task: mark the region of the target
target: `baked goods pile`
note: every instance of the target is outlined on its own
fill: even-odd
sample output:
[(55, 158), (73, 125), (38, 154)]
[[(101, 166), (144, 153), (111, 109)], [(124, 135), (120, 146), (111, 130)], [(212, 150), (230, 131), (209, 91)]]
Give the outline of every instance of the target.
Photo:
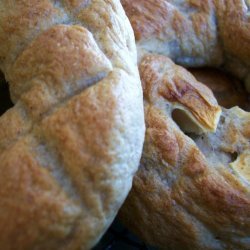
[[(189, 71), (182, 67), (205, 66), (220, 67), (244, 82), (246, 88), (250, 93), (250, 41), (249, 0), (121, 0), (135, 33), (137, 52), (132, 30), (119, 0), (0, 0), (0, 68), (9, 84), (11, 97), (15, 105), (0, 117), (0, 250), (88, 249), (94, 246), (111, 223), (131, 188), (132, 178), (139, 164), (144, 136), (144, 121), (143, 102), (139, 73), (143, 87), (146, 134), (139, 170), (134, 179), (132, 190), (120, 212), (120, 217), (128, 228), (141, 237), (146, 243), (166, 249), (250, 249), (250, 114), (239, 107), (227, 108), (227, 104), (241, 99), (232, 92), (224, 93), (218, 98), (226, 105), (221, 107), (210, 89), (196, 79)], [(233, 93), (232, 102), (224, 99), (232, 97), (227, 93)]]
[(98, 241), (115, 216), (131, 187), (133, 174), (137, 169), (141, 153), (144, 135), (144, 123), (142, 94), (137, 65), (135, 44), (132, 29), (118, 0), (67, 0), (63, 1), (45, 0), (0, 0), (0, 68), (9, 84), (12, 101), (16, 104), (0, 117), (0, 245), (1, 250), (56, 249), (89, 249)]
[(133, 187), (120, 213), (120, 217), (127, 227), (149, 244), (165, 249), (249, 249), (250, 243), (250, 113), (246, 112), (238, 107), (228, 109), (219, 106), (211, 91), (206, 86), (199, 82), (185, 69), (177, 65), (166, 56), (170, 57), (177, 63), (187, 66), (206, 66), (221, 67), (245, 81), (249, 91), (250, 47), (250, 27), (248, 7), (250, 2), (239, 0), (230, 1), (190, 0), (185, 1), (147, 0), (121, 0), (135, 32), (139, 57), (139, 68), (144, 94), (146, 133), (144, 148), (139, 170), (134, 179)]

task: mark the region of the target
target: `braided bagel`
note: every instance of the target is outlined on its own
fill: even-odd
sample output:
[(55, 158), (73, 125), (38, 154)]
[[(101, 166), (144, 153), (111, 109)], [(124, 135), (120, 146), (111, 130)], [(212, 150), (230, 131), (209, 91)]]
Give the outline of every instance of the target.
[[(168, 56), (176, 62), (186, 66), (204, 66), (223, 67), (247, 82), (249, 69), (250, 49), (250, 23), (245, 2), (240, 0), (231, 1), (164, 1), (122, 0), (136, 34), (139, 59), (139, 69), (143, 87), (146, 128), (146, 136), (139, 170), (133, 181), (133, 187), (120, 212), (120, 218), (128, 228), (137, 234), (147, 243), (162, 249), (241, 249), (248, 250), (250, 245), (250, 114), (238, 107), (227, 109), (219, 105), (211, 90), (200, 82), (184, 68), (175, 64)], [(233, 43), (233, 32), (238, 37)], [(214, 85), (218, 84), (217, 79)]]
[(113, 219), (131, 187), (133, 175), (137, 168), (141, 153), (144, 135), (144, 123), (142, 94), (137, 66), (136, 50), (132, 29), (118, 0), (67, 0), (63, 1), (49, 0), (0, 0), (0, 68), (9, 84), (10, 92), (14, 106), (0, 117), (0, 245), (1, 250), (89, 249), (98, 241)]

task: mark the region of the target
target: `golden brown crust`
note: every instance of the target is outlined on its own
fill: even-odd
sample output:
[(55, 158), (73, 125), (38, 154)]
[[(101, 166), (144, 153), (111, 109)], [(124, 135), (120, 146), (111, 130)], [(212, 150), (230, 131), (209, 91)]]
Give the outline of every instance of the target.
[[(34, 142), (33, 144), (30, 137), (22, 140), (1, 155), (1, 168), (2, 172), (1, 179), (1, 214), (0, 212), (2, 230), (1, 243), (6, 249), (34, 249), (38, 244), (45, 248), (49, 247), (51, 242), (55, 248), (55, 245), (52, 239), (57, 239), (58, 243), (68, 236), (71, 232), (77, 219), (79, 219), (81, 213), (81, 209), (77, 203), (73, 203), (70, 197), (67, 197), (61, 188), (50, 174), (48, 170), (42, 167), (36, 160), (37, 156), (34, 151)], [(11, 240), (15, 236), (15, 241)], [(19, 233), (21, 229), (23, 233)]]
[(206, 131), (213, 131), (216, 129), (219, 115), (220, 115), (221, 109), (218, 105), (210, 89), (209, 89), (202, 84), (196, 81), (196, 79), (183, 68), (173, 63), (170, 59), (163, 56), (149, 55), (143, 58), (140, 63), (139, 69), (142, 82), (145, 100), (155, 105), (159, 102), (161, 98), (164, 98), (172, 104), (171, 112), (175, 109), (184, 109), (202, 127)]
[(165, 55), (171, 58), (178, 63), (187, 66), (220, 66), (226, 68), (229, 72), (233, 73), (238, 77), (244, 79), (249, 89), (249, 75), (250, 39), (249, 4), (247, 1), (237, 0), (207, 0), (203, 1), (197, 0), (176, 1), (162, 0), (121, 0), (123, 5), (134, 29), (139, 50), (141, 54), (152, 52)]
[(148, 52), (160, 53), (169, 56), (176, 62), (194, 66), (206, 63), (220, 65), (222, 61), (221, 47), (218, 40), (216, 28), (216, 21), (213, 17), (215, 13), (214, 1), (210, 0), (203, 1), (195, 0), (191, 0), (179, 2), (175, 2), (166, 0), (151, 0), (147, 1), (143, 0), (123, 0), (121, 1), (130, 20), (136, 35), (138, 46), (139, 48)]
[(0, 186), (0, 236), (1, 248), (6, 250), (51, 249), (89, 249), (95, 245), (112, 221), (131, 187), (132, 178), (137, 168), (141, 152), (144, 134), (143, 104), (136, 58), (136, 53), (132, 30), (121, 6), (118, 0), (98, 0), (86, 1), (82, 0), (52, 1), (47, 0), (13, 1), (2, 0), (0, 4), (0, 67), (10, 85), (10, 93), (15, 106), (0, 117), (0, 168), (2, 173)]
[[(246, 87), (250, 92), (250, 63), (249, 1), (235, 0), (191, 0), (181, 1), (159, 0), (121, 0), (134, 29), (136, 36), (141, 77), (143, 82), (147, 130), (141, 165), (133, 184), (133, 188), (120, 214), (126, 225), (148, 243), (166, 249), (248, 249), (250, 244), (250, 201), (249, 154), (250, 150), (249, 137), (250, 115), (237, 107), (229, 110), (222, 108), (222, 114), (219, 122), (219, 108), (212, 93), (186, 71), (162, 56), (168, 56), (176, 63), (189, 67), (200, 66), (221, 67), (245, 81)], [(219, 101), (233, 106), (239, 100), (246, 102), (248, 97), (240, 95), (226, 83), (225, 79), (213, 78), (213, 89), (219, 93)]]
[(249, 51), (250, 41), (250, 34), (249, 29), (250, 31), (249, 10), (249, 4), (248, 0), (242, 0), (244, 1), (236, 0), (231, 0), (227, 1), (217, 1), (217, 12), (219, 23), (218, 21), (220, 34), (222, 40), (224, 49), (229, 56), (237, 58), (248, 66), (249, 66), (250, 50)]
[[(207, 32), (207, 39), (212, 35), (209, 33), (212, 29), (208, 27), (201, 29), (201, 26), (206, 24), (208, 18), (211, 12), (213, 5), (212, 1), (186, 1), (183, 4), (173, 3), (170, 1), (163, 0), (165, 1), (158, 0), (154, 1), (150, 0), (149, 1), (139, 0), (134, 1), (128, 0), (122, 0), (122, 3), (134, 29), (137, 41), (143, 40), (150, 39), (155, 36), (157, 37), (169, 35), (174, 35), (172, 31), (176, 32), (176, 37), (180, 37), (184, 35), (183, 33), (184, 31), (187, 38), (189, 36), (188, 31), (194, 31), (194, 34), (201, 37)], [(169, 22), (171, 25), (168, 29), (167, 27)], [(189, 21), (188, 15), (192, 16)], [(189, 26), (193, 25), (193, 27)]]
[[(112, 65), (109, 59), (105, 56), (96, 43), (91, 33), (85, 28), (80, 26), (76, 26), (57, 25), (45, 32), (29, 45), (28, 49), (21, 54), (15, 62), (9, 74), (10, 90), (13, 100), (18, 100), (24, 92), (28, 92), (31, 87), (33, 87), (32, 80), (33, 79), (37, 80), (37, 85), (41, 85), (39, 82), (45, 82), (47, 89), (53, 89), (56, 96), (64, 93), (63, 89), (66, 88), (65, 82), (72, 82), (76, 85), (78, 79), (84, 79), (81, 81), (85, 81), (85, 85), (90, 85), (93, 78), (99, 79), (105, 77), (112, 69)], [(77, 86), (71, 86), (72, 89), (77, 89)]]
[[(171, 116), (171, 111), (175, 104), (170, 102), (167, 95), (161, 95), (160, 89), (164, 88), (173, 79), (177, 77), (181, 80), (189, 79), (190, 84), (197, 86), (196, 91), (205, 87), (198, 82), (184, 69), (178, 72), (176, 65), (167, 58), (150, 55), (141, 60), (140, 70), (143, 86), (145, 99), (144, 103), (145, 109), (146, 133), (143, 154), (139, 170), (133, 182), (133, 188), (120, 212), (120, 217), (127, 227), (142, 238), (146, 243), (165, 249), (248, 249), (250, 238), (250, 197), (249, 158), (250, 147), (249, 138), (250, 114), (238, 108), (234, 108), (227, 110), (223, 108), (221, 118), (215, 133), (189, 134), (185, 135)], [(203, 92), (205, 96), (214, 102), (214, 98), (210, 91)], [(203, 101), (195, 106), (198, 110), (203, 109)], [(181, 84), (180, 91), (185, 90), (185, 86)], [(163, 71), (167, 76), (163, 76)], [(192, 93), (196, 97), (196, 92)]]

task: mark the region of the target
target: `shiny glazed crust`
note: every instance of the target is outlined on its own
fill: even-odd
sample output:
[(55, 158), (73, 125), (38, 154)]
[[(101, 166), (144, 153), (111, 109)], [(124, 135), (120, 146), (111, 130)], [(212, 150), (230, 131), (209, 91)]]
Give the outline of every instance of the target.
[(62, 1), (42, 0), (1, 0), (0, 5), (0, 68), (9, 84), (12, 100), (16, 105), (0, 117), (0, 241), (1, 249), (9, 250), (48, 249), (89, 249), (97, 242), (112, 221), (130, 189), (133, 175), (137, 168), (141, 153), (144, 134), (144, 122), (142, 96), (138, 71), (136, 65), (136, 51), (131, 27), (118, 0), (66, 0)]
[[(139, 68), (144, 92), (144, 100), (146, 127), (146, 136), (143, 153), (139, 170), (133, 182), (133, 187), (120, 212), (120, 217), (127, 227), (137, 234), (147, 243), (162, 249), (248, 249), (250, 242), (250, 174), (249, 170), (250, 162), (250, 114), (237, 107), (229, 109), (222, 108), (222, 112), (219, 121), (218, 116), (220, 108), (209, 89), (199, 82), (185, 69), (176, 65), (169, 59), (163, 56), (155, 55), (149, 55), (142, 58)], [(216, 125), (216, 132), (210, 132), (204, 124), (211, 124), (212, 119)], [(176, 109), (186, 110), (178, 119), (174, 113)], [(199, 120), (200, 115), (205, 120)]]

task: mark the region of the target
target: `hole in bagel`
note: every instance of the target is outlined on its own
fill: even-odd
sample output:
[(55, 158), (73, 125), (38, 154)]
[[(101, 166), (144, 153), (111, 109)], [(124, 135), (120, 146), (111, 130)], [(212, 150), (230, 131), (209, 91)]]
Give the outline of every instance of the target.
[(5, 112), (10, 108), (14, 105), (13, 104), (10, 98), (9, 88), (7, 83), (4, 78), (3, 74), (0, 71), (0, 115), (1, 115)]
[(235, 174), (243, 178), (245, 181), (250, 182), (250, 171), (249, 167), (250, 161), (250, 156), (249, 154), (245, 152), (240, 155), (237, 156), (235, 160), (230, 163), (230, 167), (231, 167)]
[(187, 134), (190, 133), (198, 134), (202, 133), (202, 130), (200, 126), (198, 126), (196, 122), (183, 110), (177, 108), (172, 111), (172, 118), (175, 122), (180, 128), (183, 132)]
[[(247, 139), (244, 134), (248, 131), (244, 124), (245, 124), (245, 119), (249, 119), (243, 110), (250, 111), (249, 93), (245, 89), (243, 82), (231, 75), (220, 70), (209, 68), (194, 68), (189, 69), (198, 81), (208, 86), (213, 92), (219, 104), (224, 107), (216, 131), (211, 133), (202, 132), (196, 123), (189, 116), (185, 111), (176, 108), (172, 113), (172, 118), (180, 128), (196, 145), (203, 154), (211, 166), (221, 168), (222, 166), (234, 174), (239, 176), (250, 183), (250, 169), (249, 171), (250, 157), (248, 152), (241, 144), (247, 145)], [(240, 132), (242, 128), (246, 128), (244, 133)], [(238, 105), (241, 109), (237, 108)]]
[(238, 157), (238, 153), (236, 152), (232, 153), (230, 153), (231, 158), (231, 162), (237, 161), (236, 160)]

